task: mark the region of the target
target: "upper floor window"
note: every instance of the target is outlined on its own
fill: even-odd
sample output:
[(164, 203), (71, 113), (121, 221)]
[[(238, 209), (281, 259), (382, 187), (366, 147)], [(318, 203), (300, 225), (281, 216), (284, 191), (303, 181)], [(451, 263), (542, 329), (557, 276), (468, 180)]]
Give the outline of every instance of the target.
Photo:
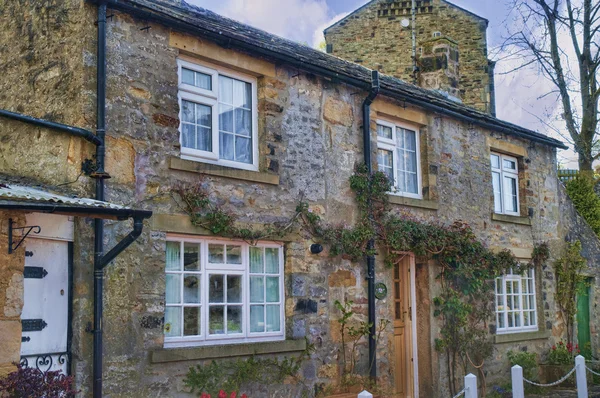
[(524, 331), (534, 331), (538, 329), (537, 324), (537, 313), (535, 287), (535, 273), (533, 269), (528, 269), (522, 274), (511, 271), (501, 277), (496, 279), (496, 308), (497, 332), (502, 333)]
[(387, 174), (391, 181), (393, 181), (393, 193), (409, 197), (418, 198), (422, 198), (421, 191), (421, 176), (419, 147), (420, 149), (418, 129), (397, 125), (383, 121), (378, 121), (377, 126), (378, 164), (379, 170)]
[(257, 97), (256, 78), (221, 68), (211, 68), (178, 59), (180, 120), (180, 141), (182, 158), (250, 170), (258, 170), (257, 113)]
[(494, 198), (494, 213), (513, 215), (520, 215), (519, 204), (518, 162), (515, 157), (495, 153), (491, 153), (491, 162), (493, 186)]
[(278, 244), (260, 244), (253, 246), (241, 241), (168, 237), (166, 250), (165, 347), (174, 347), (260, 341), (284, 340), (283, 249)]

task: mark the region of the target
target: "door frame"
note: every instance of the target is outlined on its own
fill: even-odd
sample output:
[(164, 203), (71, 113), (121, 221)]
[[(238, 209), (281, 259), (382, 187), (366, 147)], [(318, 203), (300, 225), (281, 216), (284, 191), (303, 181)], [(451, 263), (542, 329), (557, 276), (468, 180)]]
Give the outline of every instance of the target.
[(400, 261), (406, 261), (408, 257), (408, 272), (410, 276), (410, 294), (411, 326), (410, 328), (411, 332), (411, 345), (410, 349), (412, 350), (413, 382), (413, 397), (418, 398), (419, 396), (419, 385), (418, 362), (417, 326), (417, 312), (416, 307), (417, 303), (416, 298), (416, 259), (414, 254), (410, 252), (397, 253), (404, 256)]
[[(45, 236), (42, 231), (40, 236), (32, 236), (27, 239), (34, 239), (67, 243), (67, 333), (66, 352), (67, 370), (66, 375), (72, 375), (72, 343), (73, 329), (72, 325), (73, 313), (73, 296), (74, 288), (73, 284), (74, 266), (74, 234), (66, 232), (68, 237), (62, 236), (66, 231), (52, 231), (56, 233), (51, 235)], [(47, 226), (53, 225), (56, 221), (61, 219), (65, 222), (71, 222), (70, 217), (66, 216), (41, 213), (32, 213), (27, 215), (29, 225), (33, 221), (36, 225)], [(37, 364), (37, 360), (42, 357), (49, 355), (56, 355), (56, 353), (40, 353), (37, 358), (34, 366), (27, 366), (39, 368)], [(27, 242), (26, 240), (23, 250), (27, 250)], [(20, 356), (20, 361), (22, 364), (25, 357)], [(33, 220), (29, 220), (30, 216)]]

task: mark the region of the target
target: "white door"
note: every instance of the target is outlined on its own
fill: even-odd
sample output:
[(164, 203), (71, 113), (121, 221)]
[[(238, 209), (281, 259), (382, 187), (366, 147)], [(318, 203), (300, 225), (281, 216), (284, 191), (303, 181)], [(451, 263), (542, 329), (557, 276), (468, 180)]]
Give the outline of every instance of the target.
[(25, 366), (45, 371), (51, 371), (62, 370), (66, 375), (68, 370), (68, 345), (67, 347), (69, 316), (69, 243), (66, 241), (28, 237), (25, 242), (26, 254), (24, 276), (24, 305), (21, 317), (23, 326), (21, 349), (21, 363)]

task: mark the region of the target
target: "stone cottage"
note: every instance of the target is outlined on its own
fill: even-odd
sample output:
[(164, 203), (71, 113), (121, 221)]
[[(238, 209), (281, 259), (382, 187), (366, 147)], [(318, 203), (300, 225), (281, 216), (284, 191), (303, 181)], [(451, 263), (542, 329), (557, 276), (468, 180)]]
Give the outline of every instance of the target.
[[(372, 371), (382, 389), (404, 396), (447, 397), (446, 358), (433, 348), (440, 329), (431, 304), (438, 291), (436, 262), (410, 255), (390, 269), (376, 256), (373, 276), (364, 262), (329, 256), (306, 231), (296, 230), (279, 237), (257, 242), (218, 235), (193, 223), (179, 194), (183, 186), (205, 191), (210, 204), (226, 210), (243, 229), (291, 220), (301, 199), (329, 224), (353, 224), (360, 214), (348, 181), (357, 166), (370, 159), (370, 167), (386, 172), (395, 183), (388, 196), (394, 211), (424, 222), (467, 222), (488, 248), (507, 249), (526, 262), (537, 244), (548, 241), (552, 258), (524, 275), (505, 275), (495, 283), (524, 286), (511, 295), (532, 304), (522, 308), (498, 307), (493, 327), (494, 357), (487, 368), (497, 379), (508, 376), (507, 350), (526, 349), (543, 355), (565, 331), (556, 311), (551, 263), (561, 254), (566, 238), (583, 240), (585, 256), (590, 260), (590, 277), (595, 277), (599, 242), (575, 212), (556, 176), (556, 151), (563, 143), (502, 120), (400, 79), (278, 37), (176, 0), (68, 0), (51, 4), (28, 1), (0, 3), (2, 77), (0, 81), (0, 256), (0, 373), (9, 373), (15, 361), (42, 369), (61, 369), (73, 375), (81, 396), (141, 397), (192, 396), (183, 381), (191, 366), (252, 356), (287, 358), (314, 347), (297, 372), (304, 382), (249, 386), (249, 397), (290, 397), (326, 391), (340, 380), (342, 361), (338, 302), (352, 301), (356, 319), (389, 319), (372, 353), (378, 359)], [(360, 342), (357, 370), (368, 375), (368, 347)], [(600, 343), (597, 328), (590, 326), (594, 351)], [(592, 294), (591, 319), (597, 315), (597, 297)], [(504, 303), (510, 295), (498, 289), (497, 298)], [(377, 300), (367, 292), (379, 282)]]

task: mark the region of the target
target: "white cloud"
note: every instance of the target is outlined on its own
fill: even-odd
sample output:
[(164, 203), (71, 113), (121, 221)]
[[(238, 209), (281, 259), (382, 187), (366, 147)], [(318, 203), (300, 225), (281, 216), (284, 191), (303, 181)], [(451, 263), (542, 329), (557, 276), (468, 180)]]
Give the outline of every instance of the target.
[(313, 46), (317, 45), (320, 40), (315, 43), (317, 36), (315, 32), (329, 24), (331, 11), (325, 0), (224, 0), (220, 1), (210, 0), (187, 0), (189, 3), (204, 7), (217, 13), (264, 30), (282, 37)]

